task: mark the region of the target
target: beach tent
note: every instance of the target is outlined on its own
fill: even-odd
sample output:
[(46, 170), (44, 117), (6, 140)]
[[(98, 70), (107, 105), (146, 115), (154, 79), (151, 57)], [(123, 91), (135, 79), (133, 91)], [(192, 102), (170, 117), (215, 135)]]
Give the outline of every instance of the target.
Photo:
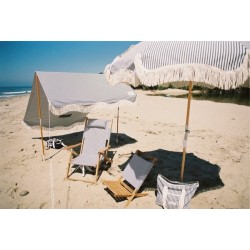
[(25, 125), (34, 128), (39, 128), (41, 132), (41, 137), (43, 138), (42, 128), (50, 129), (67, 128), (83, 122), (88, 112), (90, 112), (93, 108), (101, 105), (104, 106), (116, 106), (128, 103), (135, 102), (136, 98), (136, 94), (131, 87), (124, 83), (120, 83), (116, 86), (110, 86), (107, 82), (103, 74), (74, 73), (58, 72), (35, 72), (32, 89), (26, 111), (23, 121)]
[(243, 42), (233, 41), (177, 41), (157, 41), (153, 42), (141, 42), (132, 46), (122, 54), (116, 57), (112, 63), (107, 65), (104, 72), (107, 80), (112, 86), (122, 81), (129, 83), (135, 87), (140, 85), (151, 86), (162, 85), (168, 87), (170, 84), (175, 87), (189, 86), (189, 90), (185, 132), (183, 146), (183, 154), (180, 179), (183, 180), (187, 141), (189, 130), (189, 118), (191, 98), (191, 92), (193, 84), (201, 86), (205, 86), (211, 88), (233, 89), (239, 87), (250, 87), (250, 41)]

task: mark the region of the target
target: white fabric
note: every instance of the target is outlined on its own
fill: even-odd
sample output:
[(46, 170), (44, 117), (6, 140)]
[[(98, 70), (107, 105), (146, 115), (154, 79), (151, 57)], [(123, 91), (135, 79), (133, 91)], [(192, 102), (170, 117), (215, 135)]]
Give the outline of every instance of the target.
[(186, 183), (176, 181), (172, 181), (163, 176), (159, 174), (157, 178), (157, 191), (156, 204), (169, 209), (183, 208), (185, 209), (189, 208), (190, 201), (193, 196), (199, 185), (199, 183), (198, 182), (194, 182)]
[[(113, 87), (108, 84), (103, 74), (68, 73), (62, 72), (36, 72), (39, 82), (40, 96), (42, 123), (43, 128), (49, 128), (49, 117), (50, 119), (50, 128), (61, 128), (70, 127), (79, 123), (83, 123), (86, 116), (93, 108), (102, 105), (107, 105), (111, 106), (126, 103), (133, 103), (136, 99), (136, 94), (131, 87), (124, 83), (120, 83)], [(33, 85), (23, 123), (30, 127), (39, 128), (38, 101), (36, 81), (36, 76), (34, 76)]]
[(107, 122), (108, 121), (104, 120), (92, 119), (94, 120), (90, 120), (88, 124), (88, 128), (101, 128), (105, 129), (106, 127)]
[(183, 142), (183, 148), (187, 148), (187, 140), (184, 139)]
[(141, 42), (125, 52), (120, 56), (116, 58), (112, 64), (107, 66), (105, 70), (106, 78), (112, 86), (120, 81), (127, 82), (136, 87), (140, 85), (152, 86), (163, 85), (168, 86), (170, 82), (174, 87), (179, 87), (188, 85), (188, 81), (193, 81), (197, 85), (209, 87), (216, 87), (226, 89), (236, 88), (240, 86), (245, 86), (250, 85), (250, 81), (247, 81), (249, 77), (250, 57), (249, 42), (227, 41), (204, 41), (206, 42), (198, 41), (173, 41), (157, 41), (155, 42)]
[[(106, 120), (103, 120), (89, 119), (84, 131), (83, 136), (84, 141), (83, 148), (81, 154), (72, 160), (72, 163), (75, 164), (79, 165), (96, 167), (99, 158), (99, 154), (98, 153), (100, 149), (102, 149), (107, 146), (108, 141), (109, 143), (111, 132), (109, 125), (110, 127), (110, 123)], [(105, 124), (105, 127), (97, 127), (92, 125), (94, 124), (98, 125)]]
[(162, 202), (164, 209), (168, 209), (167, 204), (175, 207), (176, 206), (176, 202), (178, 202), (178, 209), (183, 209), (184, 207), (184, 202), (186, 193), (185, 189), (183, 189), (181, 190), (181, 194), (180, 196), (172, 193), (171, 195), (174, 196), (180, 197), (178, 200), (177, 198), (175, 202), (173, 201), (168, 200), (167, 195), (168, 197), (169, 192), (167, 191), (169, 191), (169, 187), (168, 186), (164, 186), (162, 193)]
[(144, 159), (136, 154), (134, 154), (130, 160), (128, 164), (122, 173), (122, 177), (127, 181), (135, 188), (138, 190), (140, 190), (139, 189), (145, 180), (153, 166), (153, 163)]

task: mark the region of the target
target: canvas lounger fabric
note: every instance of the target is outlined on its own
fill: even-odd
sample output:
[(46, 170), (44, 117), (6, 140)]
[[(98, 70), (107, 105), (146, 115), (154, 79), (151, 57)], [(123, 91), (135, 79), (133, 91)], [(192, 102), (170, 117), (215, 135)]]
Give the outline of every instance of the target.
[(114, 181), (103, 180), (103, 182), (116, 198), (127, 198), (128, 200), (124, 207), (127, 207), (130, 203), (134, 197), (138, 197), (147, 195), (147, 193), (138, 193), (139, 190), (149, 173), (152, 168), (156, 163), (158, 159), (143, 154), (141, 151), (137, 150), (130, 160), (119, 179)]
[[(86, 118), (86, 124), (81, 145), (82, 145), (81, 151), (79, 155), (72, 160), (73, 154), (77, 154), (73, 151), (71, 152), (70, 159), (67, 172), (67, 178), (73, 180), (77, 180), (70, 177), (75, 170), (70, 173), (72, 166), (77, 165), (81, 166), (84, 172), (84, 166), (88, 166), (95, 167), (96, 169), (95, 177), (94, 181), (82, 180), (89, 182), (96, 182), (98, 178), (99, 171), (101, 160), (105, 160), (103, 161), (108, 162), (112, 161), (107, 157), (107, 152), (109, 148), (109, 142), (111, 133), (111, 129), (110, 125), (111, 121), (92, 119)], [(75, 147), (68, 147), (72, 150)], [(75, 144), (76, 147), (81, 144)]]
[(198, 187), (199, 187), (199, 183), (198, 182), (186, 183), (168, 180), (167, 178), (159, 174), (157, 178), (157, 193), (156, 204), (163, 207), (163, 208), (170, 209), (180, 209), (185, 208), (183, 209), (189, 208), (190, 201)]

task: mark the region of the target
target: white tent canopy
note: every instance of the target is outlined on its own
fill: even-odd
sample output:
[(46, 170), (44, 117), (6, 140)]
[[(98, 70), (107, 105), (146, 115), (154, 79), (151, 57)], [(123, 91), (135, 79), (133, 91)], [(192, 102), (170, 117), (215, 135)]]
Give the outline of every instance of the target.
[(120, 105), (125, 102), (135, 102), (136, 98), (136, 94), (131, 87), (124, 83), (120, 83), (117, 85), (112, 87), (107, 83), (104, 75), (100, 74), (76, 73), (54, 72), (35, 72), (31, 94), (23, 122), (30, 127), (35, 128), (40, 128), (40, 114), (41, 116), (41, 124), (43, 128), (49, 128), (68, 127), (84, 121), (84, 119), (89, 111), (98, 105)]

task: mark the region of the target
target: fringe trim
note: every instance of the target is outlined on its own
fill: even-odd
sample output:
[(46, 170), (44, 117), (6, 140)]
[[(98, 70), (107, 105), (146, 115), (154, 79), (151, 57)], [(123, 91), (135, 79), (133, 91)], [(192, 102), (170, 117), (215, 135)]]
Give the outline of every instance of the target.
[(126, 83), (128, 83), (134, 87), (138, 87), (140, 85), (140, 81), (138, 77), (137, 76), (136, 72), (128, 69), (122, 69), (113, 74), (112, 74), (110, 69), (111, 65), (110, 63), (109, 65), (107, 65), (104, 72), (106, 79), (112, 86), (116, 84), (121, 82)]
[(49, 109), (54, 115), (62, 115), (71, 112), (75, 112), (88, 113), (93, 109), (93, 105), (89, 106), (82, 106), (74, 104), (67, 105), (59, 108), (52, 105), (50, 101), (48, 99)]
[(119, 107), (128, 105), (132, 106), (136, 105), (137, 101), (137, 98), (135, 102), (132, 102), (128, 100), (122, 100), (116, 103), (110, 104), (102, 102), (89, 106), (82, 106), (74, 104), (68, 105), (58, 108), (53, 106), (49, 100), (49, 108), (52, 113), (56, 115), (62, 115), (71, 112), (77, 112), (88, 113), (97, 108), (114, 109)]
[(147, 86), (155, 86), (161, 84), (173, 82), (188, 81), (192, 80), (192, 81), (211, 85), (215, 87), (226, 89), (236, 88), (244, 84), (247, 80), (249, 76), (249, 70), (250, 52), (248, 49), (246, 55), (242, 64), (239, 68), (233, 71), (225, 71), (212, 66), (196, 64), (183, 64), (166, 66), (153, 70), (148, 70), (142, 65), (141, 54), (136, 55), (134, 63), (135, 63), (135, 69), (141, 83)]
[[(42, 129), (45, 131), (51, 131), (64, 130), (68, 130), (74, 128), (75, 126), (84, 125), (85, 123), (85, 118), (84, 121), (81, 122), (77, 122), (71, 125), (67, 126), (59, 126), (48, 128), (43, 126)], [(22, 123), (27, 129), (38, 130), (40, 130), (40, 125), (31, 126), (26, 123), (23, 120)]]
[[(51, 112), (56, 115), (61, 115), (69, 112), (78, 111), (84, 113), (88, 113), (96, 108), (114, 109), (123, 106), (133, 106), (137, 105), (137, 98), (135, 102), (133, 102), (126, 100), (119, 101), (118, 103), (109, 104), (101, 102), (87, 107), (86, 106), (70, 105), (65, 106), (61, 108), (57, 108), (51, 105), (51, 104), (48, 100), (49, 104), (49, 107)], [(44, 127), (43, 125), (43, 130), (47, 131), (64, 130), (68, 130), (75, 127), (76, 126), (85, 124), (85, 118), (84, 121), (80, 122), (76, 122), (71, 125), (67, 126), (59, 126), (48, 128), (50, 127)], [(22, 123), (26, 128), (35, 130), (40, 129), (40, 125), (36, 125), (32, 126), (28, 125), (26, 122), (22, 121)]]

